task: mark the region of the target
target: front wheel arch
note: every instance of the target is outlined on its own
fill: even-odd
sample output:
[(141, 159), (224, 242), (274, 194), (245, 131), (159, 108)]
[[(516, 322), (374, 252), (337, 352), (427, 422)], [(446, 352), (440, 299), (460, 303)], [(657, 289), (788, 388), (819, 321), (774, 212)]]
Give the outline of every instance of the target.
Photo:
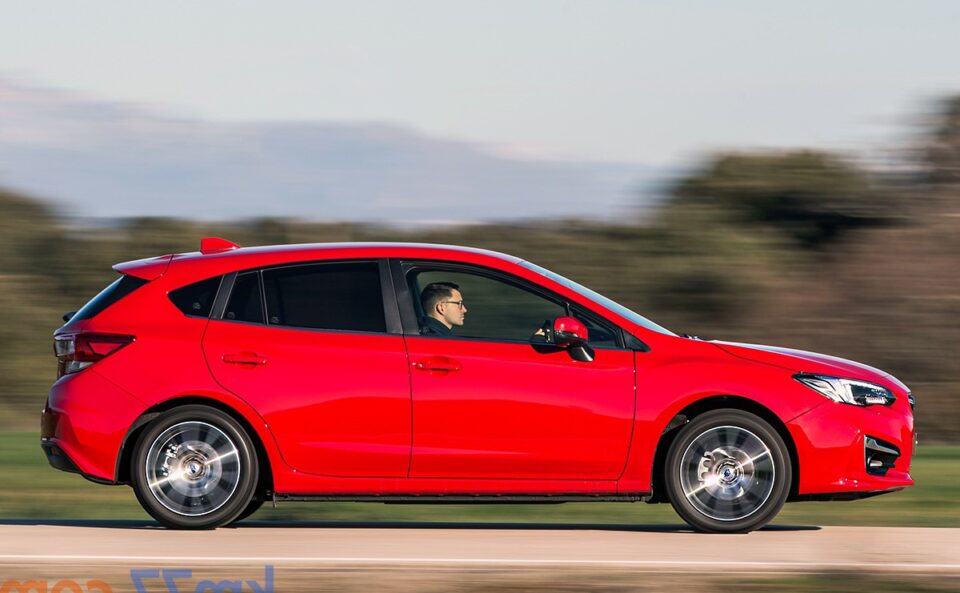
[(675, 511), (695, 530), (710, 533), (746, 533), (762, 527), (775, 518), (788, 498), (791, 486), (790, 460), (786, 444), (773, 427), (762, 418), (743, 410), (723, 408), (701, 414), (681, 428), (667, 455), (664, 480), (668, 498)]
[(786, 425), (773, 411), (751, 399), (734, 395), (718, 395), (699, 400), (685, 407), (666, 423), (656, 446), (651, 476), (652, 495), (646, 502), (653, 503), (667, 503), (664, 481), (665, 460), (671, 445), (682, 427), (698, 416), (717, 409), (736, 409), (751, 413), (761, 418), (777, 431), (787, 448), (791, 464), (791, 484), (788, 502), (797, 499), (800, 477), (800, 463), (795, 442)]

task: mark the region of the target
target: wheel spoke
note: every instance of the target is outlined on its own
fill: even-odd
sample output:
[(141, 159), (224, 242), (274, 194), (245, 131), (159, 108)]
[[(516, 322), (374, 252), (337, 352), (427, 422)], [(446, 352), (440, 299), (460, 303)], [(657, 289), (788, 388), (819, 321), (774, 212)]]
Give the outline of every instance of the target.
[(228, 435), (218, 427), (204, 422), (189, 421), (177, 424), (167, 429), (156, 438), (149, 449), (146, 460), (147, 483), (150, 491), (159, 503), (175, 513), (186, 516), (201, 516), (212, 512), (223, 506), (233, 496), (241, 477), (238, 449)]
[(706, 430), (693, 439), (684, 452), (680, 461), (680, 484), (686, 498), (695, 510), (707, 517), (721, 521), (736, 521), (749, 516), (762, 507), (772, 492), (776, 476), (772, 455), (766, 444), (752, 432), (740, 426), (720, 426)]
[(750, 433), (743, 431), (738, 431), (735, 440), (733, 444), (734, 448), (741, 449), (745, 443)]

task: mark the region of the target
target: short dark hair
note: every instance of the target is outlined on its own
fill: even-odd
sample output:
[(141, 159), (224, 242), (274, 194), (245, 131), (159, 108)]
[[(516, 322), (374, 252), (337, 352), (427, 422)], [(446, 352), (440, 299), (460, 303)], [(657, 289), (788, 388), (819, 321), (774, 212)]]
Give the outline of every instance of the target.
[(429, 314), (438, 302), (453, 296), (453, 290), (459, 290), (460, 287), (456, 283), (443, 281), (444, 282), (435, 282), (428, 285), (422, 290), (420, 297), (421, 304), (425, 314)]

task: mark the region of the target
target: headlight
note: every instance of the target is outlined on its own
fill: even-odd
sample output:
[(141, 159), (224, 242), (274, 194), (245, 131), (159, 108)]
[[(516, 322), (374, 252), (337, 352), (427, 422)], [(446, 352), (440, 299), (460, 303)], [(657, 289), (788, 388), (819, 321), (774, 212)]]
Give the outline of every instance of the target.
[(812, 374), (798, 374), (793, 377), (800, 382), (835, 402), (860, 406), (879, 405), (891, 405), (897, 400), (891, 391), (879, 385), (859, 380)]

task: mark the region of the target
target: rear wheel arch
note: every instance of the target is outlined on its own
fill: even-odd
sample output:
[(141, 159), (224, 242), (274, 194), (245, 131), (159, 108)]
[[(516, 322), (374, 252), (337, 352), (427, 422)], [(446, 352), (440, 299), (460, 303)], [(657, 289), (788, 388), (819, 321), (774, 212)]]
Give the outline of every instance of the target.
[(796, 445), (785, 423), (770, 409), (752, 399), (734, 395), (719, 395), (705, 398), (692, 403), (681, 410), (666, 423), (656, 446), (651, 476), (652, 496), (648, 502), (654, 503), (667, 502), (664, 480), (665, 462), (671, 445), (682, 427), (698, 416), (711, 411), (721, 409), (734, 409), (748, 412), (762, 419), (776, 431), (786, 446), (791, 462), (791, 481), (788, 501), (796, 498), (799, 483), (800, 467)]
[(136, 445), (147, 426), (161, 414), (188, 405), (200, 405), (212, 408), (228, 414), (242, 426), (251, 440), (256, 451), (259, 468), (259, 482), (257, 488), (257, 497), (273, 492), (273, 473), (270, 456), (263, 442), (260, 434), (242, 413), (223, 402), (212, 398), (200, 396), (183, 396), (161, 402), (143, 412), (132, 425), (124, 439), (117, 460), (116, 483), (131, 484), (130, 470), (132, 458)]

